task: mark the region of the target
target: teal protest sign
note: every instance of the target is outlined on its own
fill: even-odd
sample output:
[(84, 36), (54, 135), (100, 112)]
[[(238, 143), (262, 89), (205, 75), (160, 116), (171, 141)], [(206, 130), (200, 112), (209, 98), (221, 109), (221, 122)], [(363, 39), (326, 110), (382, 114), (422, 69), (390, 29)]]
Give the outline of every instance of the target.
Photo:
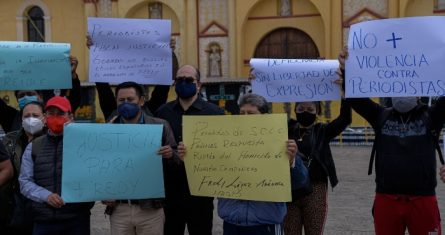
[(164, 197), (164, 189), (162, 159), (157, 153), (161, 145), (163, 125), (115, 124), (69, 124), (64, 129), (64, 138), (62, 172), (62, 197), (65, 202), (82, 202), (113, 199), (137, 199), (160, 198)]
[(71, 69), (69, 57), (70, 53), (70, 44), (60, 43), (15, 42), (0, 42), (0, 90), (33, 90), (56, 89), (68, 89), (72, 87), (71, 76)]
[(445, 16), (430, 16), (428, 17), (416, 17), (368, 21), (352, 25), (350, 30), (348, 39), (349, 57), (346, 62), (346, 97), (395, 97), (418, 96), (445, 96), (445, 32), (442, 28), (445, 24)]

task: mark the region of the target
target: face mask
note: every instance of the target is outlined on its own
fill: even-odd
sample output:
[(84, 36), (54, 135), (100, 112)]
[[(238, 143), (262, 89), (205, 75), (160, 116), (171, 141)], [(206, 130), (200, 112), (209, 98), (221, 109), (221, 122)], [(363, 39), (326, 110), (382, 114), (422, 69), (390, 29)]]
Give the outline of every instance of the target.
[(28, 117), (28, 118), (23, 119), (22, 124), (23, 127), (26, 132), (31, 134), (32, 135), (33, 135), (41, 131), (42, 130), (44, 125), (41, 119), (32, 117)]
[(197, 92), (197, 87), (195, 83), (188, 83), (184, 81), (179, 81), (181, 82), (177, 82), (175, 86), (175, 90), (178, 96), (183, 99), (187, 99), (193, 97)]
[(392, 100), (392, 105), (395, 110), (400, 113), (406, 113), (410, 111), (417, 106), (417, 98), (415, 97), (393, 97)]
[(19, 108), (22, 110), (26, 104), (27, 104), (34, 101), (38, 101), (38, 97), (36, 96), (25, 96), (23, 97), (18, 99)]
[(46, 119), (46, 123), (48, 127), (51, 131), (54, 134), (58, 135), (63, 133), (64, 124), (68, 122), (68, 119), (64, 116), (48, 116)]
[(315, 122), (316, 116), (316, 114), (311, 113), (304, 111), (306, 112), (298, 113), (297, 114), (297, 122), (299, 122), (302, 126), (307, 127), (311, 125)]
[(139, 104), (127, 102), (124, 102), (118, 106), (118, 112), (124, 119), (129, 120), (130, 120), (136, 117), (140, 110), (140, 108)]

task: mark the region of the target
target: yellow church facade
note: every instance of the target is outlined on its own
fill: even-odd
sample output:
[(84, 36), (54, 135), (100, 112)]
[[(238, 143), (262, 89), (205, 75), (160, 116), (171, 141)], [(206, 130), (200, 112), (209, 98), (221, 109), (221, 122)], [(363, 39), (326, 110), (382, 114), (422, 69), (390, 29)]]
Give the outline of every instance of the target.
[[(79, 59), (78, 73), (84, 87), (83, 96), (90, 96), (76, 114), (86, 120), (94, 121), (102, 118), (93, 84), (88, 83), (88, 50), (85, 45), (87, 30), (87, 17), (154, 18), (170, 19), (172, 23), (172, 37), (176, 39), (175, 51), (180, 65), (187, 64), (195, 65), (200, 69), (205, 86), (204, 95), (226, 109), (228, 113), (236, 113), (236, 101), (240, 94), (249, 90), (247, 79), (249, 71), (249, 60), (254, 57), (273, 58), (317, 58), (336, 59), (346, 41), (350, 25), (366, 20), (418, 16), (445, 15), (445, 1), (440, 0), (259, 0), (1, 0), (0, 5), (0, 41), (37, 41), (70, 43), (72, 48), (71, 53)], [(328, 120), (335, 118), (339, 111), (338, 102), (324, 102), (324, 118)], [(291, 104), (273, 104), (273, 111), (293, 113)], [(2, 91), (0, 97), (13, 106), (17, 105), (13, 93)], [(355, 115), (353, 125), (358, 126), (366, 125), (362, 119)], [(171, 88), (170, 100), (175, 98), (174, 92)]]

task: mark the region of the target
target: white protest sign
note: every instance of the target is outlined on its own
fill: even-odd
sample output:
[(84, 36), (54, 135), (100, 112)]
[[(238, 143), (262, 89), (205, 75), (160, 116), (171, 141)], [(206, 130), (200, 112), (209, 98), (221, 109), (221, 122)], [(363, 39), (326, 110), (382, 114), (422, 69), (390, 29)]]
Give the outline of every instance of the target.
[(349, 57), (346, 62), (346, 97), (395, 97), (418, 96), (445, 96), (445, 32), (443, 28), (445, 24), (445, 17), (433, 16), (435, 17), (418, 17), (369, 21), (352, 25), (350, 30), (348, 39)]
[(268, 102), (291, 102), (314, 101), (339, 100), (341, 96), (340, 87), (333, 82), (338, 78), (336, 71), (339, 65), (337, 60), (298, 59), (263, 59), (253, 58), (250, 62), (255, 78), (252, 83), (252, 91), (257, 94), (264, 96)]
[(90, 49), (89, 78), (89, 82), (105, 82), (117, 84), (126, 81), (133, 81), (142, 84), (148, 84), (171, 85), (172, 81), (172, 54), (170, 46), (171, 28), (171, 20), (124, 19), (108, 18), (94, 18), (88, 17), (88, 32), (92, 39), (93, 43)]

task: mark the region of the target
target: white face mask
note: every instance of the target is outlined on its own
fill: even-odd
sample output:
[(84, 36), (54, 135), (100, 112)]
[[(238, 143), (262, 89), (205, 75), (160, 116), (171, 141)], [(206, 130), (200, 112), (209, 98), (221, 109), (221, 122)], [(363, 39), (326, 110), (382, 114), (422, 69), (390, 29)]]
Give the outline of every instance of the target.
[(393, 97), (392, 100), (392, 105), (395, 110), (400, 113), (406, 113), (410, 111), (417, 106), (417, 97)]
[(24, 119), (23, 118), (22, 125), (24, 129), (24, 130), (32, 135), (33, 135), (39, 132), (43, 129), (44, 125), (43, 121), (40, 119), (32, 117), (29, 117)]

